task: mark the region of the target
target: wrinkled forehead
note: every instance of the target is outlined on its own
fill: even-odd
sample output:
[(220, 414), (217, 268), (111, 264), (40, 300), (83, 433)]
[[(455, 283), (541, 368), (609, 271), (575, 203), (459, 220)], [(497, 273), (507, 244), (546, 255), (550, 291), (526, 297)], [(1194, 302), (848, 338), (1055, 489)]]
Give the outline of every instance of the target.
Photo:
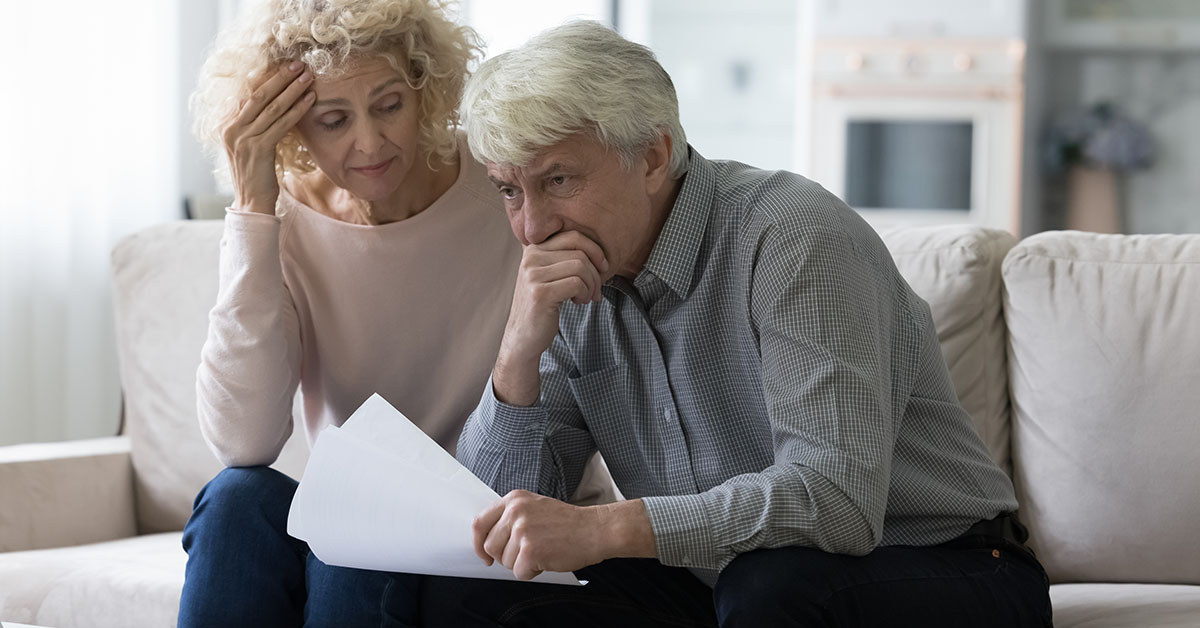
[(486, 169), (489, 178), (495, 182), (514, 182), (518, 177), (518, 172), (517, 168), (511, 164), (500, 164), (493, 162), (486, 162)]
[[(405, 76), (403, 72), (395, 69), (386, 57), (381, 55), (363, 54), (352, 56), (338, 62), (321, 63), (319, 59), (310, 59), (314, 51), (301, 55), (301, 60), (314, 74), (316, 79), (329, 82), (349, 80), (366, 75), (388, 74), (399, 76)], [(403, 55), (396, 54), (395, 57), (404, 69), (405, 62)]]
[(526, 163), (520, 164), (493, 162), (485, 162), (490, 178), (511, 182), (554, 175), (560, 173), (576, 173), (581, 170), (590, 170), (603, 165), (600, 161), (607, 159), (618, 160), (617, 154), (606, 149), (591, 137), (584, 134), (577, 134), (550, 146), (534, 150), (533, 155)]

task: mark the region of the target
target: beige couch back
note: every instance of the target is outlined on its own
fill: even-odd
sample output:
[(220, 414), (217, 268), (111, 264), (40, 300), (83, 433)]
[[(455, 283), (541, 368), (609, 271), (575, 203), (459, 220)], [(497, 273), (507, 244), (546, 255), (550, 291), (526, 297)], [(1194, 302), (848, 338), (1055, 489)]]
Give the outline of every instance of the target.
[[(180, 530), (190, 514), (192, 502), (198, 490), (222, 468), (200, 435), (196, 409), (195, 379), (201, 348), (206, 337), (208, 313), (217, 299), (219, 246), (223, 225), (222, 221), (183, 221), (155, 226), (127, 237), (117, 244), (112, 255), (115, 317), (121, 380), (125, 404), (125, 432), (130, 436), (135, 477), (139, 533)], [(275, 466), (298, 478), (308, 453), (302, 432), (296, 431)]]
[(1109, 236), (1074, 232), (1051, 232), (1026, 238), (1009, 255), (1003, 266), (1006, 320), (1011, 338), (1010, 351), (1014, 476), (1024, 520), (1031, 528), (1033, 544), (1052, 579), (1061, 582), (1151, 582), (1200, 584), (1200, 545), (1195, 541), (1200, 522), (1200, 235)]
[(971, 416), (979, 433), (996, 461), (1007, 472), (1011, 471), (1009, 404), (1007, 385), (1006, 335), (1002, 313), (1000, 268), (1005, 255), (1017, 242), (1009, 232), (965, 225), (900, 229), (881, 232), (881, 236), (892, 254), (898, 269), (916, 293), (929, 303), (943, 353), (960, 402)]
[[(116, 318), (122, 384), (126, 401), (126, 431), (131, 437), (137, 485), (139, 530), (144, 533), (180, 529), (188, 517), (195, 494), (221, 467), (201, 438), (196, 415), (195, 374), (207, 328), (207, 316), (216, 298), (221, 221), (183, 221), (153, 227), (122, 240), (113, 251)], [(898, 265), (918, 294), (930, 302), (945, 357), (961, 399), (998, 463), (1009, 469), (1008, 405), (999, 270), (1004, 255), (1015, 241), (1007, 232), (969, 227), (942, 227), (898, 230), (882, 234)], [(307, 457), (307, 445), (297, 429), (275, 466), (298, 478)]]

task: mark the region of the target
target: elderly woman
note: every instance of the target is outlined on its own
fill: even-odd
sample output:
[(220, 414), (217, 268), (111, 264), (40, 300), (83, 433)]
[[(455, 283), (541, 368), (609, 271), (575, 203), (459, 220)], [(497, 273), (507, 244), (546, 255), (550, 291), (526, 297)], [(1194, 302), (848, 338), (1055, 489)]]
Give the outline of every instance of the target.
[(200, 492), (183, 538), (188, 559), (179, 626), (379, 625), (387, 612), (385, 591), (406, 585), (402, 576), (326, 566), (286, 532), (286, 515), (297, 482), (269, 468), (293, 430), (293, 398), (299, 386), (304, 404), (297, 418), (311, 441), (324, 426), (341, 424), (372, 393), (379, 392), (440, 444), (451, 448), (485, 386), (508, 315), (521, 247), (509, 231), (500, 198), (457, 134), (457, 104), (470, 60), (479, 50), (473, 32), (450, 21), (435, 0), (265, 0), (218, 39), (193, 98), (197, 134), (218, 162), (226, 162), (235, 195), (221, 244), (220, 287), (197, 377), (199, 423), (210, 448), (227, 467)]

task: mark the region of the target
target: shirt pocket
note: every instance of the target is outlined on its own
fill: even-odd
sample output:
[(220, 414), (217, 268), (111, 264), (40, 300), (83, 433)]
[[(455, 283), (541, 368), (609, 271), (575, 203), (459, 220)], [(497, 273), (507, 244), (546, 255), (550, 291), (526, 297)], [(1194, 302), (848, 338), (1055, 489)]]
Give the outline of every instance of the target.
[(574, 372), (568, 379), (570, 387), (586, 423), (606, 427), (628, 413), (629, 409), (627, 402), (630, 398), (628, 383), (628, 367), (624, 364), (618, 363), (585, 375)]
[(605, 460), (614, 483), (626, 498), (642, 497), (655, 494), (644, 463), (637, 451), (642, 451), (642, 439), (647, 436), (638, 432), (638, 406), (641, 402), (629, 379), (629, 365), (615, 364), (584, 375), (572, 373), (568, 380), (576, 402), (596, 446)]

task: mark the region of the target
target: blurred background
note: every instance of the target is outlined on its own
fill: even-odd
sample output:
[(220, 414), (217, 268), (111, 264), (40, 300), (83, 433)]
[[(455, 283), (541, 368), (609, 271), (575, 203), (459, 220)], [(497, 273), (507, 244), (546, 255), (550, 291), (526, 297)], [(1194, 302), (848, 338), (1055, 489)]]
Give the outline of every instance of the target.
[[(1067, 228), (1116, 233), (1200, 232), (1200, 0), (629, 0), (464, 0), (456, 7), (461, 20), (477, 28), (491, 56), (518, 45), (541, 29), (578, 17), (598, 20), (653, 49), (676, 83), (684, 128), (693, 147), (707, 157), (795, 171), (831, 189), (878, 227), (968, 222), (1024, 234)], [(0, 57), (8, 60), (0, 111), (0, 444), (106, 436), (118, 432), (121, 406), (109, 285), (109, 250), (119, 238), (156, 222), (220, 217), (227, 199), (191, 134), (186, 101), (212, 38), (246, 0), (123, 0), (44, 3), (0, 0), (5, 28)]]

